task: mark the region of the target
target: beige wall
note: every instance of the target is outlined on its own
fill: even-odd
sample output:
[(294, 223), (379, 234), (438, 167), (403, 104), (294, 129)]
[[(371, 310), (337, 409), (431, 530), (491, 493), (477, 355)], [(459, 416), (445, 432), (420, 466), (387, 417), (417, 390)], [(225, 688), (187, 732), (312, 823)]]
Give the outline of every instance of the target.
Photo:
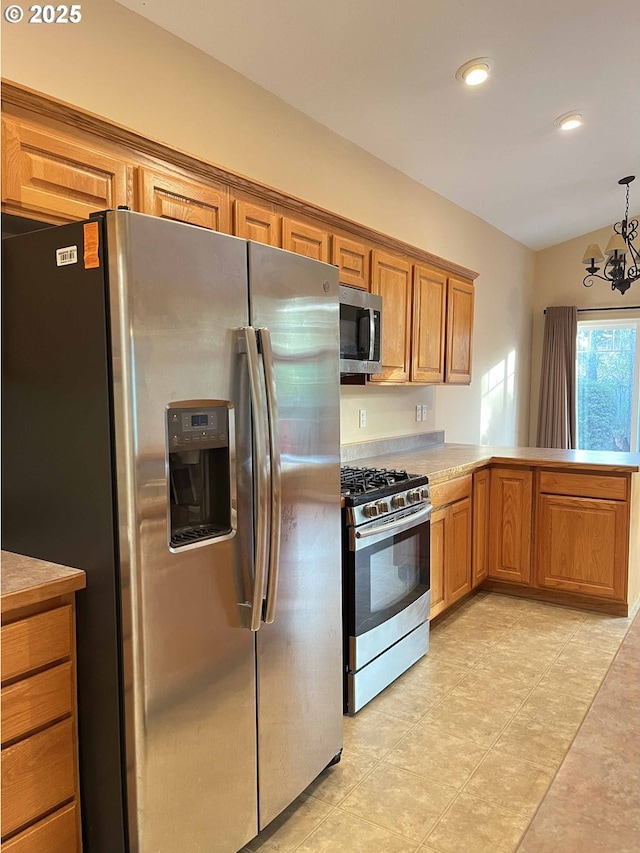
[[(640, 284), (632, 285), (625, 295), (612, 291), (609, 284), (597, 280), (590, 288), (582, 285), (586, 270), (581, 262), (586, 246), (596, 242), (604, 250), (613, 232), (610, 226), (538, 252), (535, 261), (535, 281), (533, 297), (533, 327), (530, 426), (529, 443), (535, 447), (540, 381), (542, 347), (544, 331), (544, 310), (547, 306), (574, 305), (579, 308), (622, 308), (640, 305)], [(607, 312), (604, 316), (610, 318), (622, 316), (628, 318), (632, 315), (626, 311), (622, 314)], [(579, 319), (597, 319), (599, 315), (590, 311)], [(633, 316), (639, 316), (640, 311), (634, 311)]]
[[(422, 431), (426, 424), (415, 422), (415, 403), (428, 404), (427, 429), (445, 429), (447, 441), (526, 444), (528, 435), (532, 292), (534, 253), (494, 228), (333, 133), (218, 62), (110, 0), (83, 4), (83, 20), (79, 25), (55, 26), (3, 25), (2, 76), (88, 110), (202, 158), (343, 215), (479, 272), (476, 287), (474, 375), (471, 387), (342, 389), (343, 439), (344, 443)], [(357, 409), (367, 408), (368, 424), (364, 430), (357, 427)]]

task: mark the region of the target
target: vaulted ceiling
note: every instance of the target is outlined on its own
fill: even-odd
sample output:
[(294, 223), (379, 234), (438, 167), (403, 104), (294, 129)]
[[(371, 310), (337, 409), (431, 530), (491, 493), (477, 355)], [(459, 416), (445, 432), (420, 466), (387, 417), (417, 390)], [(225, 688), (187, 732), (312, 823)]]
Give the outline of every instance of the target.
[[(530, 247), (540, 249), (614, 223), (624, 212), (624, 191), (617, 180), (631, 173), (639, 177), (631, 187), (631, 212), (640, 210), (640, 2), (633, 0), (489, 0), (331, 0), (268, 0), (117, 0), (124, 5), (219, 60), (345, 138)], [(476, 56), (492, 59), (492, 78), (474, 90), (455, 80), (456, 69)], [(583, 113), (584, 125), (571, 133), (554, 128), (554, 119), (569, 111)]]

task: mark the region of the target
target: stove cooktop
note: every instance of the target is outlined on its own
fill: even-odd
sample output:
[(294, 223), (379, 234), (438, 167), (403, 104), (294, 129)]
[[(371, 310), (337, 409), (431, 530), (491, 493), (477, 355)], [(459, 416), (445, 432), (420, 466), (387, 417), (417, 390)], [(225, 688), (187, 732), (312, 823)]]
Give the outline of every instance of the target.
[(428, 484), (428, 477), (424, 475), (415, 475), (402, 470), (352, 467), (342, 467), (341, 472), (341, 491), (347, 506), (354, 506)]

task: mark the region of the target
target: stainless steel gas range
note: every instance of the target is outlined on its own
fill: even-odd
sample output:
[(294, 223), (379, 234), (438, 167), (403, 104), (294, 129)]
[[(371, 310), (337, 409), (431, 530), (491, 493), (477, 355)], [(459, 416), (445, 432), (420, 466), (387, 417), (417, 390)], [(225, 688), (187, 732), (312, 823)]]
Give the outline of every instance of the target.
[(353, 715), (427, 652), (429, 644), (430, 575), (430, 526), (431, 504), (427, 477), (396, 470), (344, 467), (341, 471), (341, 488), (345, 503), (343, 531), (343, 592), (345, 695), (345, 711)]

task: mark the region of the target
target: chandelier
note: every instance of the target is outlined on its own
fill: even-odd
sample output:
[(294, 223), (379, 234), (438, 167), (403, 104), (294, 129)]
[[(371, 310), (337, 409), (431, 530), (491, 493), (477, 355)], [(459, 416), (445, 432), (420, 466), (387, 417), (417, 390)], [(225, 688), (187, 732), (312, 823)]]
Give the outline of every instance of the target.
[[(626, 186), (626, 206), (624, 219), (613, 226), (614, 233), (611, 237), (603, 255), (598, 244), (590, 244), (585, 251), (582, 262), (587, 268), (587, 274), (583, 280), (583, 285), (590, 288), (597, 278), (609, 282), (612, 290), (619, 290), (622, 295), (627, 291), (632, 283), (640, 278), (640, 255), (633, 243), (638, 233), (638, 219), (629, 220), (629, 184), (635, 180), (635, 175), (621, 178), (618, 183)], [(602, 274), (598, 274), (600, 269), (596, 264), (602, 262), (606, 254), (607, 258)]]

